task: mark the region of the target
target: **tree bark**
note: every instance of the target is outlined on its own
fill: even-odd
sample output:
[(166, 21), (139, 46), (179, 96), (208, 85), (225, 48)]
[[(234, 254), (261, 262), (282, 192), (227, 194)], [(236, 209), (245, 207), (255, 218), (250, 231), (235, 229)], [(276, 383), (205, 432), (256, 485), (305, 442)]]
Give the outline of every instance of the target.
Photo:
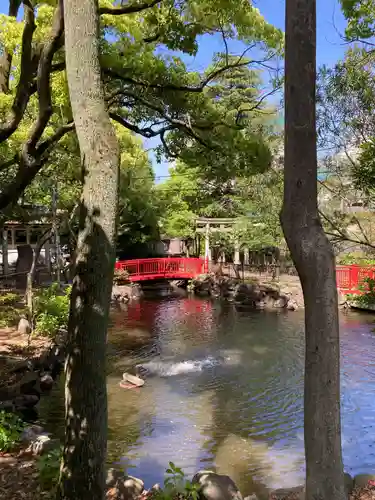
[(99, 61), (99, 24), (97, 0), (67, 0), (64, 15), (67, 77), (74, 120), (80, 147), (84, 177), (76, 258), (68, 332), (68, 353), (65, 370), (66, 380), (65, 398), (66, 414), (65, 445), (58, 495), (59, 500), (103, 500), (105, 491), (105, 467), (107, 431), (106, 356), (106, 336), (115, 257), (116, 222), (120, 159), (118, 141), (106, 110)]
[(304, 396), (306, 472), (306, 500), (341, 500), (345, 499), (341, 443), (340, 402), (339, 339), (338, 308), (334, 255), (319, 219), (317, 201), (316, 99), (316, 0), (287, 0), (286, 7), (285, 101), (285, 163), (284, 202), (281, 217), (284, 234), (301, 281), (305, 304), (305, 392)]

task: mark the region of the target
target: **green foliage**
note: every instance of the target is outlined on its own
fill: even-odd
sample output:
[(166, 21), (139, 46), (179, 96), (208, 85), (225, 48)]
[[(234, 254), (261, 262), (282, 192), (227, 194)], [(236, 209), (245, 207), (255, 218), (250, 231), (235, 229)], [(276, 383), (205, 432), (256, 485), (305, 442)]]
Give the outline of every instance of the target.
[(344, 254), (346, 255), (339, 256), (336, 260), (337, 264), (342, 265), (351, 265), (353, 264), (361, 266), (375, 266), (375, 259), (366, 258), (351, 254)]
[[(149, 163), (141, 142), (134, 139), (134, 133), (149, 139), (160, 137), (157, 157), (175, 158), (178, 154), (190, 167), (198, 165), (213, 177), (229, 178), (235, 170), (248, 174), (268, 169), (271, 158), (267, 134), (258, 118), (270, 112), (266, 105), (261, 72), (282, 54), (284, 38), (282, 32), (266, 22), (258, 9), (246, 0), (166, 0), (155, 6), (134, 14), (114, 15), (108, 13), (101, 15), (101, 60), (107, 105), (116, 126), (122, 148), (122, 183), (120, 191), (120, 234), (127, 241), (153, 238), (157, 232), (155, 204), (152, 198), (152, 177)], [(76, 137), (74, 132), (60, 138), (42, 171), (25, 192), (24, 201), (51, 208), (51, 184), (57, 181), (59, 194), (58, 206), (68, 214), (79, 198), (81, 183), (80, 161)], [(4, 193), (18, 182), (19, 160), (16, 155), (30, 140), (30, 132), (38, 115), (38, 97), (32, 94), (27, 103), (24, 116), (16, 130), (0, 147), (1, 166), (10, 161), (9, 166), (0, 169), (0, 183)], [(12, 58), (9, 92), (0, 93), (0, 120), (5, 122), (11, 113), (20, 75), (23, 20), (1, 15), (0, 47), (10, 50)], [(53, 58), (54, 71), (51, 75), (52, 115), (40, 140), (48, 139), (63, 124), (72, 119), (65, 70), (58, 68), (65, 57), (64, 49), (58, 49)], [(41, 44), (49, 38), (56, 2), (43, 2), (35, 8), (36, 28), (32, 44)], [(214, 37), (221, 46), (208, 66), (200, 72), (189, 70), (189, 57), (195, 56), (204, 37)], [(117, 9), (118, 1), (101, 0), (101, 7)], [(277, 75), (269, 83), (280, 89)], [(127, 133), (124, 139), (117, 125), (121, 125)]]
[(58, 283), (53, 283), (49, 288), (45, 288), (38, 291), (35, 297), (34, 303), (35, 319), (35, 333), (41, 335), (53, 337), (61, 327), (66, 327), (69, 315), (71, 286), (63, 291), (59, 288)]
[(368, 307), (375, 306), (375, 279), (369, 278), (365, 278), (359, 287), (359, 288), (363, 293), (360, 295), (348, 295), (348, 300), (354, 304), (361, 307)]
[(22, 420), (13, 414), (2, 411), (0, 413), (0, 451), (5, 452), (12, 450), (16, 445), (19, 441), (22, 432), (25, 426)]
[(13, 305), (19, 301), (20, 299), (19, 295), (14, 293), (5, 293), (7, 294), (0, 295), (0, 306), (9, 305)]
[(166, 476), (164, 480), (164, 488), (156, 492), (152, 495), (158, 500), (174, 500), (177, 498), (181, 498), (185, 500), (198, 500), (200, 487), (198, 484), (194, 484), (190, 481), (186, 479), (184, 472), (172, 462), (169, 462), (169, 467), (166, 471)]
[(25, 311), (23, 310), (25, 309), (16, 307), (15, 306), (20, 300), (19, 295), (14, 293), (7, 293), (0, 296), (0, 327), (11, 327), (17, 325), (21, 314)]
[(348, 21), (348, 26), (346, 30), (346, 36), (351, 40), (355, 40), (362, 39), (366, 40), (374, 36), (375, 32), (375, 6), (373, 0), (341, 0), (343, 12)]
[(232, 233), (216, 233), (211, 235), (211, 243), (213, 247), (224, 249), (233, 249), (234, 240), (238, 239), (241, 245), (245, 245), (252, 250), (258, 250), (265, 247), (274, 246), (279, 246), (283, 240), (279, 217), (282, 201), (283, 190), (282, 171), (270, 169), (267, 173), (249, 176), (237, 176), (225, 181), (208, 178), (197, 168), (191, 169), (178, 161), (176, 167), (171, 170), (171, 177), (165, 182), (158, 185), (155, 190), (159, 198), (161, 217), (160, 225), (162, 233), (174, 237), (194, 237), (195, 221), (196, 217), (229, 217), (237, 219)]
[(12, 327), (17, 325), (19, 321), (21, 315), (25, 312), (25, 308), (18, 308), (11, 306), (3, 306), (1, 307), (0, 308), (0, 327)]
[(124, 269), (115, 269), (114, 274), (113, 282), (118, 285), (129, 283), (129, 272)]
[(59, 477), (61, 458), (62, 458), (63, 448), (61, 447), (50, 451), (47, 453), (38, 457), (37, 464), (39, 475), (39, 480), (43, 490), (52, 492), (56, 489)]

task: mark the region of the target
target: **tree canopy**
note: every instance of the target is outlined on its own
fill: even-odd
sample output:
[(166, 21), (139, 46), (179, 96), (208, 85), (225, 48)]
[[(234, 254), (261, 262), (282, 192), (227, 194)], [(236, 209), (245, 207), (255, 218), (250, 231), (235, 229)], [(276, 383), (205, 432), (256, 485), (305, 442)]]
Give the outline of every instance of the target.
[[(101, 33), (100, 46), (100, 60), (105, 89), (105, 96), (111, 119), (129, 131), (147, 138), (160, 137), (159, 154), (171, 159), (179, 155), (187, 163), (196, 161), (197, 155), (214, 171), (223, 171), (223, 164), (248, 168), (247, 157), (253, 167), (263, 171), (270, 163), (270, 154), (259, 127), (249, 126), (247, 115), (252, 109), (263, 108), (267, 93), (273, 91), (270, 87), (255, 99), (253, 90), (261, 88), (256, 72), (265, 67), (272, 67), (273, 61), (282, 51), (283, 37), (281, 31), (268, 24), (254, 6), (246, 1), (197, 1), (151, 0), (145, 3), (135, 2), (120, 6), (115, 2), (103, 0), (100, 4)], [(61, 3), (54, 0), (40, 2), (34, 7), (28, 1), (10, 0), (8, 15), (0, 15), (0, 45), (2, 49), (0, 61), (0, 169), (1, 176), (0, 209), (15, 202), (32, 182), (45, 164), (56, 162), (63, 168), (59, 155), (60, 149), (71, 152), (77, 140), (70, 134), (74, 129), (65, 73), (64, 30)], [(223, 48), (203, 72), (189, 71), (185, 58), (197, 54), (199, 39), (203, 36), (220, 36)], [(237, 74), (247, 69), (249, 78), (243, 88), (236, 84)], [(239, 55), (232, 50), (235, 41), (242, 43), (243, 49)], [(23, 20), (19, 18), (23, 6)]]

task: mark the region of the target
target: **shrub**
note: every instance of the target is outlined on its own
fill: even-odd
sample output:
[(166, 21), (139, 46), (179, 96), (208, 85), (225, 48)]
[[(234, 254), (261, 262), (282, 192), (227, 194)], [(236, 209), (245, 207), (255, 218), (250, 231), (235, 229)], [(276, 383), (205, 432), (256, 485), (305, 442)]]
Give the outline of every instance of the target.
[(0, 413), (0, 451), (9, 451), (14, 448), (19, 441), (22, 432), (25, 426), (22, 420), (17, 417), (16, 415), (2, 411)]
[(375, 279), (369, 278), (369, 277), (364, 279), (359, 288), (364, 293), (361, 295), (348, 295), (347, 299), (355, 305), (364, 307), (373, 306), (375, 305)]
[(62, 457), (62, 447), (59, 447), (39, 457), (37, 461), (37, 466), (39, 474), (39, 479), (41, 486), (44, 490), (53, 492), (57, 485), (59, 477), (61, 457)]
[(14, 293), (7, 293), (3, 295), (0, 295), (0, 306), (6, 306), (13, 305), (19, 301), (20, 299), (19, 295)]
[(69, 315), (71, 287), (68, 287), (63, 293), (57, 284), (52, 284), (52, 286), (48, 288), (39, 290), (35, 296), (34, 305), (34, 315), (35, 333), (46, 336), (54, 337), (59, 329), (67, 325)]
[(5, 306), (0, 308), (0, 327), (12, 327), (17, 325), (19, 321), (20, 317), (25, 311), (24, 309), (20, 309), (10, 306)]
[(163, 489), (156, 491), (153, 496), (158, 500), (173, 500), (177, 498), (182, 498), (188, 500), (198, 500), (199, 496), (200, 487), (198, 484), (194, 484), (190, 481), (186, 479), (184, 472), (172, 462), (169, 462), (169, 467), (166, 471), (166, 476), (164, 480), (164, 485)]
[(129, 283), (129, 274), (127, 270), (123, 269), (115, 269), (114, 274), (113, 282), (118, 285), (125, 284)]

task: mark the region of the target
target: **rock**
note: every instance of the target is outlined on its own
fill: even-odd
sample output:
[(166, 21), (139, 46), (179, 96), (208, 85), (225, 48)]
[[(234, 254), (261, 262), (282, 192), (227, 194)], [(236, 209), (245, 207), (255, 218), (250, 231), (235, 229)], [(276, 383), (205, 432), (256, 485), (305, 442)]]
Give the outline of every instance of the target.
[(359, 474), (354, 477), (354, 487), (363, 487), (363, 488), (368, 486), (368, 481), (375, 481), (375, 475), (369, 474)]
[(236, 485), (229, 476), (217, 474), (211, 471), (200, 471), (193, 478), (193, 483), (201, 485), (201, 495), (207, 500), (242, 500), (242, 496)]
[(18, 329), (18, 333), (23, 334), (27, 334), (28, 336), (31, 332), (31, 327), (29, 322), (25, 317), (21, 317), (20, 322), (19, 320), (17, 331)]
[(269, 500), (305, 500), (305, 490), (304, 486), (298, 486), (300, 487), (288, 488), (278, 489), (270, 493)]
[(33, 363), (30, 361), (32, 360), (23, 360), (19, 362), (15, 364), (15, 365), (10, 371), (10, 373), (19, 373), (33, 370)]
[(47, 373), (46, 373), (42, 375), (40, 379), (40, 387), (42, 391), (48, 391), (52, 388), (54, 381), (51, 375)]
[(50, 451), (59, 447), (61, 442), (57, 439), (52, 439), (46, 434), (42, 434), (37, 437), (36, 440), (31, 443), (28, 449), (35, 456), (44, 454)]
[(253, 304), (257, 302), (261, 302), (264, 297), (264, 293), (260, 289), (260, 287), (256, 284), (245, 284), (241, 283), (236, 286), (234, 290), (234, 300), (237, 302)]
[(287, 310), (292, 311), (297, 311), (298, 309), (298, 305), (296, 301), (292, 299), (290, 299), (287, 304)]
[(0, 411), (11, 412), (11, 413), (15, 411), (15, 407), (13, 401), (9, 400), (10, 401), (1, 401), (0, 404)]
[(43, 434), (46, 434), (41, 426), (36, 425), (32, 425), (30, 426), (25, 428), (22, 433), (20, 438), (23, 443), (29, 444), (37, 440), (38, 437)]
[(137, 478), (130, 476), (124, 476), (123, 472), (117, 469), (108, 469), (106, 484), (108, 489), (107, 494), (107, 499), (120, 500), (137, 500), (144, 490), (144, 485), (143, 481)]
[(255, 493), (248, 496), (245, 497), (244, 500), (258, 500), (258, 498), (256, 494)]
[(39, 375), (35, 372), (30, 371), (30, 372), (25, 373), (25, 374), (22, 378), (19, 384), (20, 388), (20, 393), (23, 394), (38, 394), (42, 391), (40, 391), (39, 380)]
[(21, 411), (25, 409), (32, 408), (38, 404), (40, 397), (36, 395), (32, 394), (33, 395), (27, 394), (22, 394), (24, 395), (17, 396), (13, 401), (16, 410)]
[(259, 301), (255, 302), (255, 305), (256, 309), (262, 309), (260, 310), (266, 309), (267, 303), (266, 305), (266, 301)]
[(278, 299), (274, 301), (274, 307), (277, 308), (285, 308), (290, 300), (288, 296), (284, 294), (281, 294)]

